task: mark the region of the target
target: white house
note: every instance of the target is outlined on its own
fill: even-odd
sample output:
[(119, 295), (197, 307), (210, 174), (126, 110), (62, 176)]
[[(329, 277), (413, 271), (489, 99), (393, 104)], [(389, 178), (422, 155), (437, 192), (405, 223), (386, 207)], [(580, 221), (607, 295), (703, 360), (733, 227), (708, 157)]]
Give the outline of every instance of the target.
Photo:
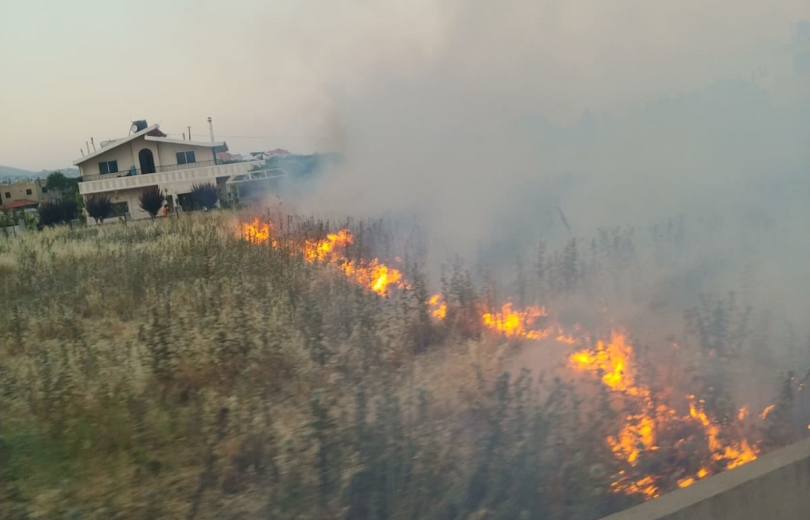
[(217, 158), (217, 152), (227, 151), (227, 144), (223, 142), (205, 142), (170, 138), (160, 130), (158, 124), (147, 126), (146, 121), (135, 121), (129, 136), (103, 143), (99, 149), (74, 161), (80, 172), (79, 192), (86, 200), (88, 196), (103, 194), (108, 195), (116, 206), (116, 212), (120, 214), (128, 213), (132, 219), (148, 218), (148, 214), (139, 207), (139, 197), (145, 188), (157, 186), (164, 194), (172, 211), (177, 205), (189, 209), (189, 195), (193, 185), (207, 183), (222, 185), (232, 176), (245, 173), (261, 162), (255, 161), (221, 163)]

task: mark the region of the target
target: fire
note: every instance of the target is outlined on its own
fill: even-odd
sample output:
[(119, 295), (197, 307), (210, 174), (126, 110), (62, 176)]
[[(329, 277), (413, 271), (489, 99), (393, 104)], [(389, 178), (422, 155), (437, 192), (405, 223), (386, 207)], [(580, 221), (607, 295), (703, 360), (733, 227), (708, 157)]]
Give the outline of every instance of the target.
[(430, 297), (428, 304), (431, 309), (431, 315), (436, 319), (441, 320), (445, 319), (447, 312), (447, 304), (443, 302), (440, 294), (437, 294)]
[(712, 454), (713, 461), (725, 461), (727, 469), (731, 469), (756, 459), (756, 454), (745, 439), (737, 443), (728, 441), (724, 444), (721, 440), (721, 427), (710, 419), (702, 408), (702, 401), (696, 404), (694, 396), (689, 396), (690, 400), (690, 416), (700, 422), (703, 426), (706, 433), (709, 449)]
[[(723, 464), (728, 470), (756, 459), (757, 454), (745, 439), (734, 441), (722, 435), (720, 425), (711, 419), (703, 408), (703, 401), (697, 402), (694, 396), (689, 396), (689, 416), (682, 417), (665, 404), (654, 405), (650, 389), (637, 383), (636, 379), (633, 350), (625, 335), (614, 331), (609, 342), (598, 341), (592, 349), (577, 351), (569, 356), (569, 365), (576, 369), (601, 375), (601, 382), (610, 389), (635, 402), (637, 412), (626, 416), (619, 433), (615, 436), (610, 436), (605, 440), (617, 459), (625, 462), (631, 467), (635, 467), (644, 452), (658, 450), (657, 437), (658, 425), (670, 421), (697, 421), (705, 432), (711, 461)], [(630, 479), (622, 470), (613, 484), (613, 489), (628, 493), (642, 494), (650, 498), (658, 496), (658, 488), (653, 478), (647, 475), (639, 480)], [(705, 465), (695, 475), (682, 478), (676, 482), (683, 489), (712, 473)], [(737, 415), (741, 422), (747, 414), (747, 407), (743, 407)], [(759, 416), (764, 417), (770, 409)]]
[[(250, 242), (256, 244), (262, 244), (268, 242), (270, 239), (272, 223), (260, 223), (259, 219), (257, 218), (250, 223), (243, 223), (241, 227), (241, 236)], [(276, 243), (274, 239), (272, 245), (275, 247)]]
[[(627, 465), (616, 474), (610, 489), (616, 492), (642, 495), (647, 498), (654, 498), (660, 495), (661, 476), (638, 474), (644, 454), (658, 450), (668, 442), (657, 437), (669, 431), (663, 426), (675, 421), (700, 425), (705, 433), (709, 457), (693, 475), (687, 475), (676, 482), (683, 489), (712, 474), (717, 466), (730, 469), (756, 459), (758, 454), (745, 439), (735, 440), (721, 430), (721, 426), (706, 413), (703, 402), (689, 395), (689, 415), (680, 414), (665, 404), (656, 404), (650, 388), (638, 383), (634, 349), (623, 332), (612, 331), (609, 340), (598, 340), (593, 347), (576, 351), (568, 357), (569, 365), (576, 370), (589, 372), (599, 376), (602, 384), (634, 405), (624, 418), (618, 432), (606, 438), (606, 443), (617, 460)], [(349, 230), (343, 229), (317, 240), (308, 239), (293, 247), (307, 263), (321, 263), (333, 266), (348, 278), (381, 296), (385, 296), (391, 288), (409, 288), (402, 272), (375, 259), (364, 261), (350, 259), (347, 249), (353, 245), (354, 238)], [(553, 336), (560, 343), (572, 345), (590, 340), (575, 327), (573, 334), (537, 321), (549, 317), (544, 307), (529, 306), (523, 309), (513, 308), (512, 303), (506, 303), (498, 309), (480, 313), (482, 326), (505, 337), (535, 340)], [(254, 244), (269, 243), (273, 248), (278, 246), (272, 222), (263, 223), (256, 219), (240, 226), (240, 236)], [(447, 318), (448, 306), (440, 294), (434, 294), (427, 302), (430, 315), (438, 321)], [(749, 414), (748, 406), (744, 406), (736, 414), (741, 423)], [(764, 420), (775, 407), (769, 405), (758, 417)]]
[(547, 329), (532, 329), (531, 327), (538, 318), (546, 316), (545, 308), (532, 307), (528, 307), (524, 310), (512, 310), (512, 303), (507, 303), (502, 306), (499, 312), (485, 313), (482, 316), (482, 321), (485, 326), (493, 330), (498, 331), (509, 337), (520, 337), (534, 340), (543, 338), (551, 334)]
[[(346, 276), (380, 295), (386, 295), (392, 287), (403, 288), (407, 285), (401, 272), (374, 259), (368, 262), (358, 262), (349, 260), (346, 254), (347, 247), (353, 244), (353, 236), (349, 230), (343, 229), (335, 233), (328, 233), (325, 238), (317, 240), (305, 240), (298, 249), (307, 263), (324, 263), (337, 266)], [(249, 223), (242, 223), (240, 236), (255, 244), (269, 243), (274, 247), (278, 246), (277, 240), (272, 236), (273, 228), (272, 222), (261, 223), (258, 218)]]
[(634, 386), (634, 369), (632, 365), (633, 350), (623, 334), (613, 331), (610, 341), (607, 345), (600, 339), (594, 349), (578, 351), (570, 356), (569, 362), (575, 369), (602, 373), (602, 382), (612, 390), (627, 392), (633, 395), (640, 395), (639, 389)]
[(761, 420), (765, 420), (770, 413), (772, 412), (775, 407), (775, 405), (769, 405), (760, 413), (759, 417)]

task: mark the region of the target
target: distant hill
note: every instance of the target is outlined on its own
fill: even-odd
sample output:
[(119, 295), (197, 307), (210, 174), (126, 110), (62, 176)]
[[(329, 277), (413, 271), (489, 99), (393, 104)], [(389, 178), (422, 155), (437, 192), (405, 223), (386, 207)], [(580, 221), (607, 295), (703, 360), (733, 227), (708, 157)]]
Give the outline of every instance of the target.
[(54, 171), (60, 171), (69, 177), (79, 177), (79, 170), (75, 168), (62, 168), (43, 170), (38, 172), (0, 165), (0, 181), (9, 181), (22, 180), (36, 178), (44, 178)]

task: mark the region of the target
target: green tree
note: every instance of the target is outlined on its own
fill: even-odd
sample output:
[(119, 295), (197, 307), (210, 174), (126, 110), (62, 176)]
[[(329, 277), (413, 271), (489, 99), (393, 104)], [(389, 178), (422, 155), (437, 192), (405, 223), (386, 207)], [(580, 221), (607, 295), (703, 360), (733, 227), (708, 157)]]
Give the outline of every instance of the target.
[(65, 176), (61, 171), (55, 171), (50, 173), (46, 179), (46, 188), (50, 191), (58, 195), (59, 198), (72, 198), (73, 194), (78, 192), (78, 187), (79, 179)]

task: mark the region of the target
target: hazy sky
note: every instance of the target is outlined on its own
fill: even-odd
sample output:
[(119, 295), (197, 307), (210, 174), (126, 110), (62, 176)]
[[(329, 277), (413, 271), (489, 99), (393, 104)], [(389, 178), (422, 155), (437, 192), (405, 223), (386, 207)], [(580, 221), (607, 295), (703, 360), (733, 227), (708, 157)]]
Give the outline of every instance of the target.
[(102, 140), (126, 135), (131, 119), (145, 118), (171, 134), (181, 134), (189, 124), (195, 136), (206, 136), (206, 116), (212, 116), (217, 137), (227, 140), (234, 152), (282, 147), (302, 152), (329, 148), (371, 84), (378, 95), (381, 84), (395, 87), (417, 78), (437, 77), (425, 71), (453, 70), (452, 87), (514, 100), (503, 108), (518, 117), (523, 110), (563, 121), (579, 117), (585, 107), (599, 114), (615, 113), (662, 96), (704, 88), (718, 79), (748, 75), (753, 65), (789, 41), (793, 24), (810, 16), (808, 0), (683, 0), (679, 2), (655, 2), (648, 0), (518, 0), (503, 1), (421, 0), (273, 0), (1, 0), (0, 5), (0, 164), (30, 169), (54, 168), (70, 164), (87, 138)]

